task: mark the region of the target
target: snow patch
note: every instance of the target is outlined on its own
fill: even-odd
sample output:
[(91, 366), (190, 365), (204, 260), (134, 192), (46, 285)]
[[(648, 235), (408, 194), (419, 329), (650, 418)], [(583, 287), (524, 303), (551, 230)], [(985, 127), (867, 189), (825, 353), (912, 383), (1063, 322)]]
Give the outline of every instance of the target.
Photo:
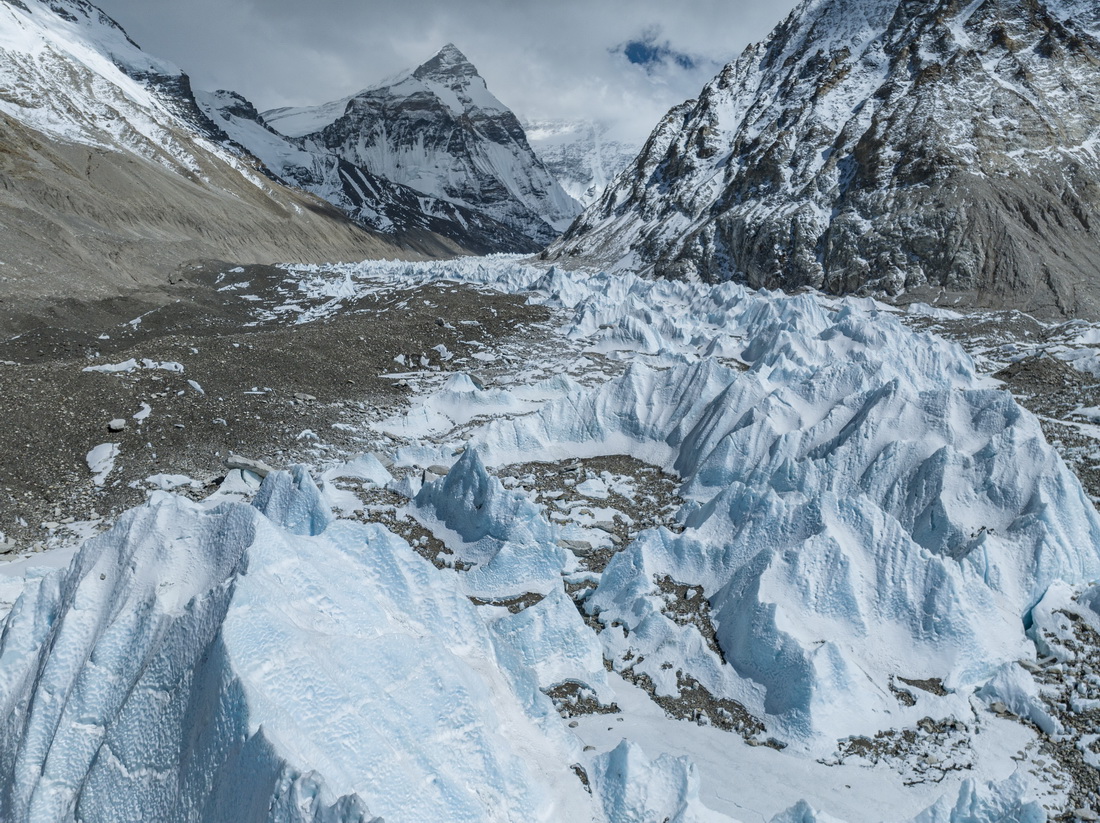
[(104, 443), (95, 447), (87, 453), (86, 460), (87, 466), (94, 476), (93, 483), (98, 486), (104, 485), (107, 477), (114, 468), (115, 461), (120, 452), (120, 444), (114, 443)]

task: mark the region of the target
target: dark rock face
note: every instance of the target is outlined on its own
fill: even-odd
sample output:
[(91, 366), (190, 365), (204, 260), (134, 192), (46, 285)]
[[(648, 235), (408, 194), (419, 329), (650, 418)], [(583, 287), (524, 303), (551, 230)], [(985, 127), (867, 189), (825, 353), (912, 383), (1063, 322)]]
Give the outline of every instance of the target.
[(342, 159), (335, 159), (335, 170), (340, 189), (333, 200), (357, 222), (392, 235), (400, 242), (419, 233), (426, 232), (449, 238), (465, 250), (477, 254), (488, 254), (503, 251), (533, 253), (542, 248), (540, 244), (519, 231), (496, 221), (480, 212), (442, 199), (428, 197), (409, 187), (386, 180)]
[[(298, 183), (341, 207), (366, 224), (385, 231), (390, 220), (399, 232), (408, 225), (426, 225), (471, 250), (529, 252), (539, 250), (558, 235), (581, 210), (578, 204), (570, 198), (534, 154), (515, 115), (491, 95), (474, 66), (451, 44), (413, 72), (391, 85), (361, 92), (341, 104), (330, 104), (312, 109), (283, 109), (265, 113), (267, 123), (286, 134), (301, 151), (318, 159), (313, 183), (298, 175)], [(425, 202), (422, 208), (414, 205), (418, 197)], [(378, 189), (377, 201), (369, 193)]]
[(319, 147), (310, 138), (290, 138), (275, 131), (250, 102), (234, 91), (219, 91), (199, 94), (199, 107), (228, 134), (227, 140), (261, 161), (266, 172), (274, 178), (315, 194), (335, 206), (360, 225), (385, 234), (404, 247), (432, 254), (463, 253), (485, 254), (503, 251), (533, 253), (542, 248), (543, 244), (477, 210), (436, 197), (426, 195), (412, 188), (381, 177), (333, 152)]
[(1100, 141), (1100, 5), (1082, 0), (933, 0), (807, 0), (760, 45), (752, 46), (704, 89), (699, 99), (673, 109), (652, 134), (630, 177), (620, 181), (547, 252), (552, 259), (580, 258), (641, 268), (657, 275), (739, 280), (755, 286), (793, 288), (809, 286), (837, 293), (880, 293), (934, 298), (945, 291), (983, 305), (1020, 307), (1046, 315), (1100, 316)]

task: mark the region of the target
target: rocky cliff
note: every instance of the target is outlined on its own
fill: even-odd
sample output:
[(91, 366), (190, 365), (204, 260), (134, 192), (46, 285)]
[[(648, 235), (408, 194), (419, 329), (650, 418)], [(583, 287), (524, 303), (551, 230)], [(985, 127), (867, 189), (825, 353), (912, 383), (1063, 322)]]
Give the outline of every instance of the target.
[[(405, 200), (408, 190), (428, 199), (422, 209), (429, 218), (451, 222), (450, 238), (479, 251), (536, 251), (555, 238), (580, 213), (580, 205), (567, 195), (532, 150), (517, 117), (491, 94), (473, 64), (455, 47), (449, 44), (423, 65), (396, 81), (320, 107), (275, 110), (264, 113), (265, 123), (294, 140), (297, 147), (326, 167), (359, 170), (353, 174), (395, 184), (382, 199)], [(305, 181), (306, 187), (341, 205), (357, 198), (348, 192), (346, 182), (328, 174), (329, 184)], [(325, 177), (311, 172), (311, 180)]]
[(546, 254), (553, 260), (581, 259), (673, 277), (739, 280), (755, 286), (793, 288), (808, 286), (838, 293), (872, 293), (1018, 307), (1048, 315), (1100, 315), (1100, 155), (1100, 6), (1085, 0), (934, 0), (805, 0), (762, 44), (751, 46), (704, 88), (699, 98), (671, 110), (651, 135), (631, 175), (620, 180)]

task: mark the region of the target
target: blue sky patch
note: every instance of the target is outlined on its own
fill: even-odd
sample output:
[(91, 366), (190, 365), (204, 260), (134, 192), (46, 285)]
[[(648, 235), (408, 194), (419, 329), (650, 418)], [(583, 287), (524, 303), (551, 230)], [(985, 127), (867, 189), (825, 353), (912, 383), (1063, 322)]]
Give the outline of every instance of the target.
[(689, 71), (699, 68), (701, 61), (692, 55), (673, 49), (669, 40), (659, 41), (659, 30), (653, 29), (645, 32), (639, 37), (626, 42), (610, 50), (614, 54), (622, 54), (632, 64), (643, 67), (648, 71), (668, 65), (672, 65)]

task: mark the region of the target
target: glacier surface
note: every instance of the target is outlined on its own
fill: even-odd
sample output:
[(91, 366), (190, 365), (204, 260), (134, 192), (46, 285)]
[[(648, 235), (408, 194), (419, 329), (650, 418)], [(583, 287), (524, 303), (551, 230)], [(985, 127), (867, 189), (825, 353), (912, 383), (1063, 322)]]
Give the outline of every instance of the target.
[[(987, 379), (957, 345), (906, 328), (890, 310), (870, 301), (755, 292), (730, 283), (708, 287), (534, 267), (502, 257), (426, 264), (379, 263), (293, 270), (304, 319), (319, 319), (359, 293), (445, 280), (524, 294), (556, 311), (556, 357), (577, 356), (605, 371), (524, 380), (526, 361), (491, 387), (469, 374), (426, 371), (407, 414), (379, 425), (404, 438), (389, 470), (371, 455), (311, 476), (304, 467), (268, 475), (251, 505), (221, 494), (199, 504), (162, 491), (81, 548), (67, 569), (26, 573), (21, 594), (0, 627), (0, 818), (16, 820), (373, 820), (811, 821), (914, 820), (923, 823), (1046, 820), (1043, 804), (1065, 803), (1009, 757), (1037, 733), (989, 712), (993, 699), (1057, 733), (1020, 665), (1054, 654), (1067, 610), (1100, 627), (1092, 581), (1100, 575), (1100, 518), (1031, 415)], [(512, 467), (617, 457), (643, 462), (676, 479), (681, 501), (673, 524), (643, 529), (619, 546), (593, 523), (629, 498), (644, 509), (648, 492), (608, 473), (563, 483), (598, 513), (570, 523), (510, 479)], [(920, 780), (883, 763), (844, 762), (837, 745), (934, 723), (966, 750), (966, 765), (950, 769), (922, 754)], [(340, 477), (354, 477), (359, 491), (398, 496), (415, 524), (444, 547), (434, 562), (386, 526), (336, 516), (356, 508)], [(561, 711), (563, 689), (601, 708), (595, 713)], [(701, 607), (687, 618), (674, 608), (670, 586)], [(735, 730), (707, 719), (741, 712)]]

